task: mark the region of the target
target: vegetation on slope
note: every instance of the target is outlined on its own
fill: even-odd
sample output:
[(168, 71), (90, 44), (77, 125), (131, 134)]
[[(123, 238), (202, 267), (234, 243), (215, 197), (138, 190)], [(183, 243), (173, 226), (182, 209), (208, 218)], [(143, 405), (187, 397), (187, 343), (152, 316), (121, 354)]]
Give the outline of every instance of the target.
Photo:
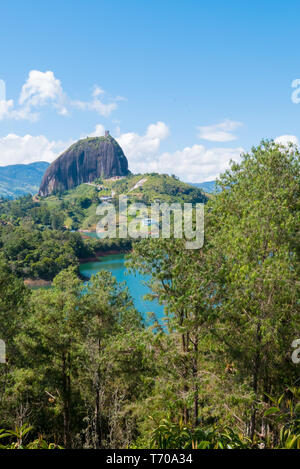
[[(74, 189), (61, 194), (40, 198), (27, 196), (13, 201), (1, 201), (0, 206), (0, 220), (18, 224), (23, 217), (31, 218), (36, 225), (55, 228), (64, 227), (68, 229), (90, 229), (94, 231), (99, 218), (96, 214), (97, 206), (102, 202), (101, 197), (112, 197), (117, 201), (118, 195), (126, 195), (130, 202), (143, 202), (148, 205), (155, 201), (166, 202), (187, 202), (194, 203), (207, 201), (205, 194), (199, 189), (180, 181), (176, 178), (171, 176), (155, 174), (147, 174), (143, 175), (130, 175), (119, 180), (97, 180), (92, 184), (82, 184)], [(140, 181), (146, 181), (139, 185)]]
[[(207, 200), (201, 191), (179, 181), (174, 177), (152, 174), (131, 176), (118, 180), (96, 181), (93, 185), (83, 184), (60, 195), (43, 198), (32, 197), (27, 195), (15, 200), (4, 201), (0, 202), (0, 244), (2, 256), (15, 274), (23, 278), (51, 280), (63, 269), (71, 265), (78, 266), (80, 259), (94, 257), (96, 252), (111, 250), (127, 250), (131, 248), (131, 241), (122, 239), (108, 240), (91, 239), (85, 240), (74, 230), (95, 230), (100, 217), (96, 213), (98, 205), (102, 203), (101, 197), (114, 195), (114, 203), (118, 204), (117, 195), (126, 194), (130, 202), (139, 201), (149, 204), (154, 200), (183, 202), (187, 201), (192, 202), (203, 201)], [(139, 181), (145, 181), (142, 185), (138, 186)]]
[[(99, 273), (84, 286), (71, 266), (57, 275), (50, 290), (29, 291), (0, 259), (0, 336), (6, 343), (7, 363), (0, 366), (0, 428), (21, 429), (25, 423), (32, 426), (31, 437), (34, 442), (42, 433), (45, 440), (67, 448), (296, 448), (300, 449), (300, 413), (299, 366), (291, 360), (293, 341), (299, 338), (300, 321), (299, 306), (299, 153), (295, 149), (279, 147), (272, 142), (264, 142), (219, 178), (220, 191), (206, 205), (205, 246), (200, 250), (186, 250), (183, 240), (151, 239), (136, 243), (129, 261), (131, 267), (150, 275), (151, 294), (166, 306), (164, 327), (158, 322), (151, 328), (146, 329), (126, 289), (106, 272)], [(2, 438), (3, 446), (13, 444), (11, 433)]]

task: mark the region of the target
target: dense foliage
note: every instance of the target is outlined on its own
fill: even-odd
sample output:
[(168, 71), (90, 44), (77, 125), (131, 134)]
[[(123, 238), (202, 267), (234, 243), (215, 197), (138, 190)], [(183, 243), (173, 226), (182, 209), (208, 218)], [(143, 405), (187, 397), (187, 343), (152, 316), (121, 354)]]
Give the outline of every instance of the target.
[(77, 233), (65, 232), (58, 230), (38, 230), (31, 222), (27, 223), (25, 222), (20, 226), (15, 227), (11, 225), (0, 226), (0, 239), (1, 255), (3, 259), (10, 268), (17, 276), (25, 278), (51, 280), (62, 270), (71, 265), (78, 266), (78, 259), (82, 257), (87, 257), (93, 253), (93, 249), (83, 242), (81, 235)]
[[(12, 430), (1, 435), (3, 446), (18, 444), (19, 429), (32, 427), (25, 445), (39, 441), (67, 447), (102, 448), (300, 448), (300, 416), (299, 365), (291, 360), (293, 340), (299, 339), (300, 321), (299, 304), (299, 152), (293, 147), (281, 147), (271, 142), (263, 142), (221, 176), (218, 182), (219, 190), (207, 203), (205, 213), (205, 242), (202, 250), (187, 250), (182, 239), (149, 239), (134, 243), (128, 267), (149, 275), (150, 297), (157, 298), (166, 307), (164, 324), (156, 320), (151, 328), (146, 328), (124, 285), (119, 285), (108, 272), (99, 273), (85, 285), (78, 279), (71, 255), (85, 247), (78, 238), (54, 229), (26, 228), (24, 220), (1, 228), (0, 301), (0, 336), (7, 343), (7, 363), (0, 366), (0, 427)], [(30, 246), (48, 242), (58, 259), (60, 245), (66, 268), (56, 275), (51, 290), (29, 291), (16, 276), (30, 258)]]
[(7, 223), (18, 224), (25, 218), (33, 221), (35, 225), (41, 229), (51, 228), (56, 229), (62, 229), (66, 228), (72, 230), (82, 229), (95, 231), (99, 217), (96, 213), (97, 208), (103, 201), (103, 197), (113, 197), (113, 202), (117, 204), (117, 196), (126, 194), (130, 203), (142, 202), (148, 205), (156, 201), (164, 202), (193, 203), (207, 201), (207, 197), (200, 188), (179, 181), (175, 176), (161, 175), (155, 173), (135, 175), (131, 174), (119, 180), (109, 179), (105, 180), (97, 179), (91, 184), (82, 184), (71, 190), (44, 198), (36, 196), (26, 195), (15, 200), (0, 199), (0, 223)]

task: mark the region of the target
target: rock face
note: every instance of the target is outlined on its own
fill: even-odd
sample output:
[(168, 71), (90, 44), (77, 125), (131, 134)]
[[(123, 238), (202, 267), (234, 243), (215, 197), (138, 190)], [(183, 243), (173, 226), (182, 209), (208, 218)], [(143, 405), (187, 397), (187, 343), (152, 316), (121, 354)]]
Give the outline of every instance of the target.
[(102, 177), (106, 179), (115, 176), (125, 176), (129, 173), (128, 168), (128, 162), (121, 148), (114, 138), (110, 136), (107, 131), (105, 137), (88, 138), (81, 140), (74, 144), (54, 161), (47, 169), (42, 180), (39, 192), (39, 196), (47, 196), (54, 193), (61, 192), (71, 189), (85, 182), (91, 182), (96, 178)]

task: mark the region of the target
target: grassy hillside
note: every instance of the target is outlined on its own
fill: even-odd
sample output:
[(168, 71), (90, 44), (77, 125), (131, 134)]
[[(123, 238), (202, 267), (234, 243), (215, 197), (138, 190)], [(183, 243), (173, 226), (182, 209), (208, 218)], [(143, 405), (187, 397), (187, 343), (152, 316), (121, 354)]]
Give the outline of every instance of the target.
[(163, 202), (200, 202), (206, 200), (202, 190), (194, 187), (187, 183), (182, 182), (174, 176), (163, 175), (155, 173), (132, 175), (117, 181), (107, 182), (117, 195), (126, 194), (132, 199), (139, 201), (143, 201), (146, 203), (151, 203), (156, 200)]
[(40, 200), (40, 204), (44, 204), (52, 211), (56, 211), (63, 214), (64, 223), (67, 228), (72, 229), (81, 229), (94, 230), (98, 220), (96, 213), (96, 209), (99, 203), (103, 202), (103, 198), (111, 196), (113, 201), (120, 195), (126, 195), (131, 202), (142, 202), (148, 205), (154, 202), (182, 203), (186, 202), (197, 203), (206, 202), (207, 198), (202, 190), (180, 181), (176, 178), (171, 176), (153, 173), (149, 174), (131, 175), (118, 180), (97, 180), (92, 184), (83, 184), (75, 188), (60, 195), (54, 195)]

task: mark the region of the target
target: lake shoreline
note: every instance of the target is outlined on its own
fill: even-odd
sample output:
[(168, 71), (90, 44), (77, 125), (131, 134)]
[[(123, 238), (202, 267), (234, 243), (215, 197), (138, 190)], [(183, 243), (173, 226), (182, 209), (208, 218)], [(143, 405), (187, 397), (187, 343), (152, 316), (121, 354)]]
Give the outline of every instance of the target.
[(79, 259), (79, 263), (82, 264), (90, 262), (96, 262), (100, 259), (99, 258), (108, 256), (112, 255), (123, 254), (128, 254), (132, 251), (130, 251), (119, 249), (111, 249), (113, 250), (101, 251), (103, 250), (96, 251), (94, 255), (86, 258), (81, 258)]
[[(124, 282), (132, 297), (135, 306), (142, 316), (145, 322), (148, 323), (149, 318), (148, 316), (149, 312), (154, 313), (159, 319), (164, 317), (163, 307), (157, 301), (151, 302), (144, 299), (144, 295), (148, 294), (149, 290), (145, 283), (149, 277), (134, 273), (129, 273), (126, 268), (124, 255), (132, 252), (131, 250), (111, 249), (105, 251), (96, 251), (94, 255), (87, 258), (80, 259), (77, 272), (79, 279), (84, 283), (89, 282), (91, 276), (96, 274), (101, 271), (105, 270), (109, 271), (116, 280), (120, 283)], [(34, 290), (36, 289), (51, 288), (52, 281), (41, 279), (26, 278), (23, 283), (30, 289)]]
[[(152, 324), (153, 322), (152, 315), (154, 314), (161, 321), (164, 316), (164, 306), (160, 304), (156, 298), (154, 301), (146, 300), (144, 295), (148, 295), (151, 291), (149, 287), (150, 276), (141, 274), (139, 271), (134, 271), (128, 270), (124, 250), (120, 252), (110, 255), (107, 251), (100, 256), (97, 261), (84, 263), (80, 265), (80, 276), (86, 283), (90, 280), (92, 276), (97, 274), (98, 272), (109, 271), (119, 284), (123, 284), (127, 288), (130, 295), (132, 297), (134, 306), (140, 313), (146, 324)], [(127, 251), (127, 253), (133, 250)]]
[[(96, 251), (94, 255), (89, 257), (83, 258), (78, 258), (79, 266), (86, 263), (98, 262), (102, 258), (113, 255), (124, 254), (128, 254), (132, 251), (121, 250), (115, 249), (103, 251), (102, 250)], [(25, 286), (29, 288), (39, 288), (48, 287), (52, 285), (52, 281), (50, 280), (26, 278), (23, 281)], [(79, 278), (85, 282), (90, 279), (82, 274), (81, 274), (78, 269)]]

